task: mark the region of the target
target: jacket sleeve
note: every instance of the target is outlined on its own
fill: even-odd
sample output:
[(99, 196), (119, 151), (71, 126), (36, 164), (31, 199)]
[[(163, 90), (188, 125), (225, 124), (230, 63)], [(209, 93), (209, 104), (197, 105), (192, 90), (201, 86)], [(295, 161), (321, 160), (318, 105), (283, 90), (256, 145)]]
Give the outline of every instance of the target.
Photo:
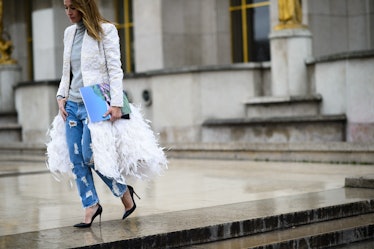
[(118, 32), (116, 28), (113, 24), (108, 23), (104, 23), (102, 27), (104, 32), (102, 40), (106, 62), (109, 80), (110, 87), (111, 101), (111, 105), (116, 106), (123, 107), (123, 73), (121, 65), (121, 59), (120, 46)]

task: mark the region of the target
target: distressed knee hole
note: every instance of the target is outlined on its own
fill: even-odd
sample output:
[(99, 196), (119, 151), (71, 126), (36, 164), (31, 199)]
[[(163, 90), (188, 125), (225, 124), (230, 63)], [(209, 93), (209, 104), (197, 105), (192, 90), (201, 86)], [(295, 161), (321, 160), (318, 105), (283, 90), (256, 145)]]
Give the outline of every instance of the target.
[(81, 180), (87, 187), (89, 185), (87, 180), (86, 177), (82, 177)]
[(69, 124), (70, 128), (75, 127), (77, 126), (77, 122), (75, 121), (71, 121), (73, 120), (69, 121)]
[(93, 194), (91, 190), (90, 190), (86, 192), (86, 198), (93, 196)]
[(112, 191), (114, 195), (119, 197), (120, 195), (121, 197), (121, 193), (116, 181), (114, 179), (112, 182)]
[(79, 154), (79, 148), (77, 144), (78, 143), (74, 143), (74, 154)]

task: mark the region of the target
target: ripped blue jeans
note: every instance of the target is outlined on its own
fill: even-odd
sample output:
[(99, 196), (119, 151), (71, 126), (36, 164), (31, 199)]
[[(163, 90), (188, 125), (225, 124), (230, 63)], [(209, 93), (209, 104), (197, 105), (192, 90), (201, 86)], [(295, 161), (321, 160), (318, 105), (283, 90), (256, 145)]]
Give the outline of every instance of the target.
[[(94, 168), (93, 157), (93, 153), (91, 147), (91, 136), (88, 127), (88, 122), (87, 113), (84, 104), (70, 101), (67, 101), (65, 108), (68, 114), (66, 122), (66, 134), (70, 160), (73, 164), (73, 168), (72, 170), (75, 175), (77, 188), (84, 208), (90, 207), (100, 202), (99, 200), (94, 183), (92, 172)], [(120, 197), (125, 193), (127, 186), (117, 182), (104, 176), (99, 172), (95, 170), (99, 176), (110, 189), (115, 196)]]

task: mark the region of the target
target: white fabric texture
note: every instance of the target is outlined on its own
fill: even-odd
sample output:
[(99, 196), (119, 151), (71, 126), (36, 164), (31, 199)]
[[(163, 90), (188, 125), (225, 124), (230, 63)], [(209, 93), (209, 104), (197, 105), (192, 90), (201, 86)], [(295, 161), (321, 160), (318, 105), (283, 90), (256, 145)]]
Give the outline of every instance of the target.
[[(103, 83), (110, 83), (111, 105), (114, 106), (123, 106), (123, 100), (122, 96), (123, 86), (123, 72), (121, 67), (119, 39), (118, 32), (115, 26), (110, 23), (103, 23), (102, 26), (104, 32), (101, 43), (88, 35), (86, 30), (83, 38), (81, 54), (81, 66), (83, 85), (86, 86)], [(71, 65), (70, 61), (75, 32), (77, 28), (76, 24), (67, 27), (64, 34), (64, 49), (62, 75), (59, 87), (56, 96), (59, 95), (67, 98), (69, 93)]]
[[(95, 168), (102, 174), (121, 183), (125, 184), (131, 181), (139, 179), (144, 180), (149, 180), (156, 176), (161, 175), (167, 168), (167, 159), (162, 148), (159, 145), (156, 137), (149, 124), (149, 121), (145, 120), (139, 109), (130, 103), (131, 110), (130, 119), (122, 119), (114, 122), (108, 121), (88, 124), (91, 134)], [(47, 143), (47, 165), (49, 169), (58, 180), (73, 176), (66, 139), (65, 123), (59, 114), (54, 120), (47, 134), (49, 139)]]
[(47, 153), (46, 151), (47, 158), (46, 163), (47, 161), (47, 166), (56, 179), (60, 181), (65, 175), (68, 179), (73, 177), (73, 173), (71, 169), (72, 167), (69, 157), (68, 144), (67, 146), (66, 136), (65, 123), (61, 116), (62, 115), (57, 115), (54, 119), (52, 123), (50, 128), (47, 133), (48, 140), (47, 141)]

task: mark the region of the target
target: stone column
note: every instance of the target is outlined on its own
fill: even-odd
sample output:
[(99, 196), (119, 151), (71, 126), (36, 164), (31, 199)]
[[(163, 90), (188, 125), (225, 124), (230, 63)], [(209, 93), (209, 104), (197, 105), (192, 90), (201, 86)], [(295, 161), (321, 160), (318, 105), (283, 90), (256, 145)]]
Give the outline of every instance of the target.
[(0, 0), (0, 112), (15, 112), (14, 90), (14, 86), (20, 81), (21, 77), (21, 69), (19, 65), (17, 65), (17, 61), (12, 58), (11, 55), (13, 51), (13, 44), (8, 33), (4, 32), (3, 19), (3, 2), (4, 1)]
[(152, 70), (162, 69), (164, 65), (162, 35), (162, 3), (164, 0), (137, 0), (133, 2), (133, 8), (134, 22), (136, 26), (134, 30), (135, 60), (137, 72), (142, 72)]
[(57, 79), (61, 78), (62, 67), (63, 45), (63, 35), (66, 27), (71, 24), (65, 14), (63, 3), (63, 1), (45, 0), (34, 0), (33, 3), (32, 24), (33, 40), (33, 53), (34, 75), (34, 81)]
[(305, 63), (306, 58), (311, 57), (311, 32), (306, 29), (287, 29), (283, 30), (274, 31), (270, 34), (271, 56), (272, 96), (304, 95), (308, 94), (308, 88), (307, 69)]
[(57, 86), (62, 73), (63, 51), (63, 37), (65, 28), (70, 24), (64, 10), (63, 1), (49, 0), (32, 0), (32, 25), (34, 81), (21, 82), (17, 85), (15, 95), (15, 105), (18, 116), (18, 122), (22, 127), (22, 141), (25, 142), (41, 143), (45, 142), (45, 135), (54, 116), (58, 113), (58, 109), (56, 99)]
[(53, 79), (57, 77), (57, 70), (61, 71), (61, 69), (56, 67), (55, 63), (56, 59), (55, 46), (56, 46), (55, 42), (54, 25), (53, 27), (54, 18), (52, 9), (42, 9), (40, 10), (34, 11), (32, 15), (33, 19), (33, 39), (34, 61), (34, 79), (36, 80)]
[[(302, 24), (301, 0), (272, 0), (272, 6), (271, 10), (273, 10), (272, 16), (276, 14), (278, 18), (278, 22), (274, 27), (270, 35), (271, 59), (271, 67), (272, 85), (271, 90), (273, 96), (280, 96), (303, 95), (309, 94), (308, 80), (307, 75), (307, 69), (305, 64), (305, 60), (312, 55), (312, 35), (305, 25)], [(276, 4), (278, 8), (274, 8)]]
[(16, 111), (15, 106), (14, 86), (21, 80), (21, 68), (19, 65), (13, 64), (2, 64), (4, 65), (0, 65), (0, 112), (14, 112)]

